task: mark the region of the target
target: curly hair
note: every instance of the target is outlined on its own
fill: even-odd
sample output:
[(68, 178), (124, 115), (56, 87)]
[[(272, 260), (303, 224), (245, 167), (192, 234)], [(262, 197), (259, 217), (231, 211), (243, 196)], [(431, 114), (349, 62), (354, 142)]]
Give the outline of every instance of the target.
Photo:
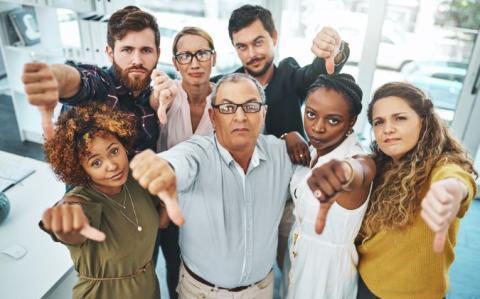
[(368, 109), (368, 120), (372, 125), (372, 112), (374, 104), (379, 100), (391, 96), (401, 97), (420, 117), (422, 123), (418, 143), (395, 164), (391, 158), (381, 151), (377, 143), (373, 141), (371, 146), (377, 169), (377, 175), (374, 180), (369, 205), (359, 235), (360, 239), (366, 241), (378, 232), (384, 230), (402, 229), (411, 224), (419, 211), (425, 186), (428, 182), (431, 172), (436, 165), (451, 162), (459, 165), (469, 172), (476, 175), (472, 162), (462, 145), (455, 139), (444, 122), (438, 116), (434, 111), (432, 102), (426, 96), (423, 91), (410, 84), (402, 82), (393, 82), (382, 85), (375, 93)]
[(45, 158), (50, 164), (56, 176), (68, 185), (80, 186), (88, 184), (89, 179), (80, 162), (90, 154), (89, 149), (95, 136), (104, 136), (109, 134), (117, 138), (128, 151), (132, 148), (135, 132), (134, 118), (129, 114), (113, 109), (109, 106), (93, 101), (87, 105), (75, 107), (62, 113), (59, 117), (56, 123), (55, 134), (53, 138), (46, 140), (44, 145), (45, 151)]

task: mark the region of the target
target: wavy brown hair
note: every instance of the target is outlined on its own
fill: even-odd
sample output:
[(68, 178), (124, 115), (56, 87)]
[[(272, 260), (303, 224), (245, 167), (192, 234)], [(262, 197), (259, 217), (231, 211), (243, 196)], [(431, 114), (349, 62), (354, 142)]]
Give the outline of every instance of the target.
[(132, 116), (123, 112), (113, 109), (109, 106), (94, 101), (90, 101), (87, 106), (82, 106), (74, 107), (67, 111), (62, 113), (56, 123), (55, 134), (53, 138), (45, 141), (45, 158), (50, 164), (56, 176), (68, 185), (79, 186), (86, 185), (89, 181), (89, 177), (81, 165), (81, 161), (90, 154), (89, 149), (95, 136), (104, 136), (109, 134), (117, 138), (127, 150), (131, 149), (135, 134), (134, 120)]
[(375, 93), (368, 109), (368, 120), (372, 125), (372, 111), (376, 102), (386, 97), (394, 96), (402, 98), (417, 114), (421, 120), (421, 128), (418, 141), (415, 147), (406, 154), (396, 163), (388, 156), (382, 152), (374, 140), (371, 145), (377, 169), (377, 174), (374, 180), (369, 205), (362, 226), (359, 237), (364, 241), (370, 238), (378, 232), (384, 230), (402, 229), (412, 223), (420, 209), (421, 199), (431, 172), (436, 165), (444, 163), (454, 163), (471, 173), (476, 175), (472, 162), (464, 148), (453, 136), (446, 125), (434, 111), (432, 102), (428, 99), (423, 91), (408, 83), (400, 82), (393, 82), (382, 85)]

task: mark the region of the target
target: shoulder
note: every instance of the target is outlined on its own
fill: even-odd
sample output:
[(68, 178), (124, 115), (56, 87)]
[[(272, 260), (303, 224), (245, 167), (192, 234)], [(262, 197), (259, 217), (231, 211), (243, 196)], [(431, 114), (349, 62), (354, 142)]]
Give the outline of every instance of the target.
[(257, 143), (257, 145), (261, 151), (262, 151), (269, 157), (282, 160), (286, 160), (291, 163), (288, 156), (286, 142), (282, 139), (278, 138), (273, 135), (266, 135), (260, 134)]
[(189, 139), (185, 141), (181, 142), (169, 149), (159, 154), (160, 157), (167, 160), (171, 159), (175, 157), (188, 156), (192, 157), (199, 156), (207, 156), (214, 152), (215, 146), (215, 142), (212, 134), (208, 135), (209, 136), (194, 135)]
[(476, 193), (472, 190), (476, 190), (476, 185), (473, 174), (467, 171), (460, 165), (454, 162), (450, 161), (446, 159), (442, 159), (435, 165), (431, 172), (430, 177), (430, 184), (447, 178), (456, 178), (465, 183), (470, 190), (474, 193)]
[(279, 62), (278, 65), (278, 69), (282, 69), (280, 70), (287, 69), (296, 69), (300, 67), (297, 61), (292, 57), (287, 57)]

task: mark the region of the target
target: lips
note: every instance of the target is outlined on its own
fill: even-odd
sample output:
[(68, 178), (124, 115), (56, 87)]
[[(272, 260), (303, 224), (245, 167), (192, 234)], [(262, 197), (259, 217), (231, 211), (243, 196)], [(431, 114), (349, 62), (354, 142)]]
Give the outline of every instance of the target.
[(232, 133), (236, 132), (240, 133), (247, 132), (250, 130), (246, 128), (237, 128), (233, 130), (232, 129)]
[(146, 73), (147, 71), (146, 69), (140, 68), (131, 68), (133, 69), (128, 69), (127, 72), (130, 73)]
[(321, 139), (309, 136), (309, 140), (311, 144), (322, 144), (325, 142)]
[(197, 77), (201, 77), (205, 74), (202, 72), (193, 72), (188, 74), (192, 77), (199, 78)]
[(263, 59), (259, 58), (256, 58), (251, 60), (246, 64), (250, 66), (252, 65), (256, 65), (255, 66), (259, 64)]
[(401, 140), (400, 138), (387, 138), (383, 140), (383, 143), (388, 144), (396, 143), (397, 142)]
[(117, 180), (123, 177), (123, 171), (120, 172), (109, 178), (109, 180)]

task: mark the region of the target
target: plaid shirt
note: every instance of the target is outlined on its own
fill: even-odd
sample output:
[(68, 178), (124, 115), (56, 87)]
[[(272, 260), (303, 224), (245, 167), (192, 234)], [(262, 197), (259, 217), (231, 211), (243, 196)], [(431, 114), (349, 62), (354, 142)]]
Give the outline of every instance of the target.
[(112, 66), (107, 69), (98, 67), (93, 65), (79, 64), (68, 62), (67, 64), (77, 69), (81, 76), (80, 88), (76, 95), (69, 98), (63, 98), (59, 100), (64, 106), (62, 111), (70, 106), (76, 106), (94, 99), (108, 102), (112, 107), (135, 116), (136, 122), (137, 136), (134, 145), (135, 154), (147, 149), (156, 150), (156, 145), (159, 134), (159, 124), (157, 115), (154, 110), (150, 107), (149, 100), (152, 88), (148, 87), (142, 91), (139, 96), (135, 97), (132, 92), (119, 81)]

